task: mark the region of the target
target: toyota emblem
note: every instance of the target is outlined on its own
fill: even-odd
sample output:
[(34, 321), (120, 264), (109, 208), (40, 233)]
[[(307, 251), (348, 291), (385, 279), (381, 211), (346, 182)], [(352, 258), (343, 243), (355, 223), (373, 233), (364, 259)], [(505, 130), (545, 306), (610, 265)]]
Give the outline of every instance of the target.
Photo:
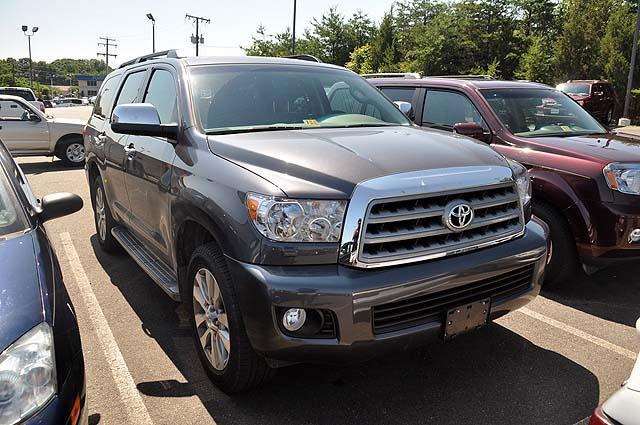
[(467, 228), (473, 220), (474, 216), (474, 212), (471, 206), (463, 200), (455, 200), (450, 202), (449, 202), (445, 208), (445, 212), (443, 218), (444, 223), (446, 227), (455, 232), (460, 232)]

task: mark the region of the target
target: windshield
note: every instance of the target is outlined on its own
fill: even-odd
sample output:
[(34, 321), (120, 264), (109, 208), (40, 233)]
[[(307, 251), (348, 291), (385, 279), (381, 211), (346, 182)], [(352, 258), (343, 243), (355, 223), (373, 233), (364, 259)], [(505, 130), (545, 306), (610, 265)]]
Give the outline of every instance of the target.
[(572, 95), (579, 95), (588, 96), (590, 93), (590, 84), (570, 83), (565, 83), (557, 86), (557, 89), (562, 91), (567, 94)]
[(197, 118), (203, 130), (208, 134), (286, 129), (366, 127), (397, 125), (409, 126), (410, 122), (397, 108), (378, 91), (357, 75), (345, 70), (313, 66), (295, 65), (243, 64), (239, 65), (194, 66), (190, 69), (194, 102)]
[(0, 240), (4, 239), (13, 234), (24, 231), (29, 228), (27, 220), (17, 198), (10, 185), (6, 175), (0, 165)]
[(508, 130), (515, 135), (526, 137), (562, 136), (594, 134), (603, 134), (608, 131), (574, 101), (562, 92), (552, 89), (504, 89), (482, 90), (481, 91), (486, 100)]
[(25, 90), (12, 89), (8, 89), (4, 88), (6, 89), (0, 89), (0, 94), (5, 95), (17, 96), (22, 98), (25, 100), (30, 101), (34, 101), (36, 100), (32, 92)]

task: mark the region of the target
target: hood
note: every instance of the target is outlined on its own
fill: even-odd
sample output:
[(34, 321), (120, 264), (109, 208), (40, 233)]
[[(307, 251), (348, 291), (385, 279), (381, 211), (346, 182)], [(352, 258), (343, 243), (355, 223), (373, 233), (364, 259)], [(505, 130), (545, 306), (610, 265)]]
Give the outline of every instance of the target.
[(387, 127), (338, 129), (313, 129), (250, 133), (216, 136), (209, 136), (209, 145), (212, 152), (254, 172), (276, 185), (289, 197), (307, 197), (349, 199), (355, 185), (363, 181), (382, 176), (407, 172), (441, 168), (486, 165), (506, 165), (504, 158), (486, 145), (468, 138), (441, 131), (425, 130), (414, 127)]
[(574, 94), (569, 94), (569, 96), (573, 99), (577, 101), (582, 101), (590, 99), (591, 97), (590, 95)]
[(0, 330), (0, 352), (7, 348), (14, 341), (43, 320), (43, 307), (41, 291), (33, 243), (33, 231), (24, 235), (0, 242), (0, 270), (2, 270), (2, 279), (0, 279)]
[(541, 150), (552, 153), (564, 155), (569, 155), (577, 158), (595, 160), (600, 162), (604, 165), (613, 162), (640, 162), (640, 139), (638, 139), (609, 133), (603, 135), (564, 137), (546, 137), (530, 138), (522, 139), (527, 143), (536, 145), (536, 150)]
[(49, 122), (59, 125), (77, 126), (82, 130), (87, 121), (83, 121), (79, 119), (54, 117), (56, 118), (54, 118), (49, 120)]

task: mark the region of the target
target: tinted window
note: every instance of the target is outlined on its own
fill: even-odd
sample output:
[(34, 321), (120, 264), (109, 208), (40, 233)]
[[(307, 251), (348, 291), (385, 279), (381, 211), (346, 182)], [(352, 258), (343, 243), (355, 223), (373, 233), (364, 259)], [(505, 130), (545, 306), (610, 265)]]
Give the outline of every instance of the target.
[(32, 92), (28, 91), (29, 90), (7, 89), (0, 89), (0, 94), (7, 95), (17, 96), (22, 98), (28, 101), (34, 101), (36, 100)]
[(475, 107), (467, 97), (458, 93), (446, 91), (429, 90), (426, 96), (422, 120), (422, 125), (449, 130), (453, 130), (454, 125), (460, 123), (478, 123), (488, 131), (488, 127)]
[(381, 88), (382, 92), (393, 101), (401, 101), (411, 103), (413, 104), (413, 101), (416, 90), (415, 88)]
[(141, 85), (145, 75), (145, 71), (140, 71), (127, 76), (124, 83), (119, 95), (116, 105), (134, 103), (136, 99)]
[(94, 114), (104, 117), (110, 116), (111, 109), (113, 102), (118, 81), (119, 81), (119, 76), (114, 76), (104, 82), (96, 99), (94, 109)]
[(154, 70), (144, 98), (144, 102), (154, 105), (158, 111), (159, 116), (162, 124), (175, 123), (178, 121), (177, 112), (177, 97), (174, 79), (171, 73), (165, 70)]
[(27, 113), (32, 112), (19, 103), (12, 100), (0, 100), (0, 120), (9, 120), (14, 121), (27, 120)]
[(264, 128), (280, 127), (305, 129), (324, 127), (340, 128), (356, 126), (360, 127), (411, 124), (401, 112), (378, 91), (360, 77), (348, 71), (304, 65), (258, 65), (200, 66), (190, 68), (194, 102), (199, 122), (207, 133), (226, 132), (258, 131)]
[(10, 185), (6, 175), (0, 167), (0, 240), (14, 233), (26, 230), (29, 226), (26, 218), (17, 198)]

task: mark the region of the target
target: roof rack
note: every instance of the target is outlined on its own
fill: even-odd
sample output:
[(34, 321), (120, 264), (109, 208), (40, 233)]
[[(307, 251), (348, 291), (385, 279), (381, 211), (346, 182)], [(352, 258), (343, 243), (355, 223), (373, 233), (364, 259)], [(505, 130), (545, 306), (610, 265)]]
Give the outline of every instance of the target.
[(427, 76), (424, 78), (444, 78), (457, 79), (478, 80), (495, 80), (495, 78), (489, 75), (475, 74), (467, 74), (465, 75), (445, 75)]
[(314, 56), (306, 54), (302, 54), (300, 55), (293, 55), (285, 56), (285, 58), (292, 59), (307, 61), (321, 63), (323, 62), (318, 58)]
[(180, 58), (176, 49), (170, 49), (172, 50), (167, 50), (153, 53), (138, 57), (120, 64), (119, 68), (122, 68), (131, 65), (162, 57), (169, 58)]
[(418, 73), (369, 73), (360, 75), (364, 78), (401, 78), (420, 79), (421, 75)]

